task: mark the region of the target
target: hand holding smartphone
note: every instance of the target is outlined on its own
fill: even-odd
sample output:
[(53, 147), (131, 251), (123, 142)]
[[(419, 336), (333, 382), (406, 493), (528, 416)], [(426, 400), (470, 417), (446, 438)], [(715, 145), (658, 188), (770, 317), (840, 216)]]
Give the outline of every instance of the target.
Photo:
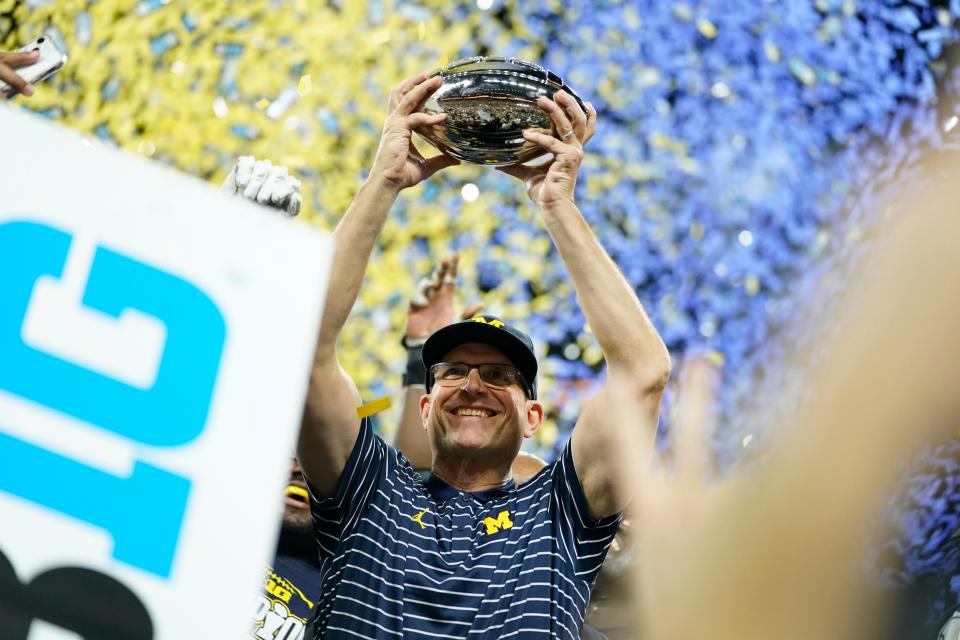
[(67, 57), (47, 34), (11, 53), (0, 53), (0, 93), (8, 99), (21, 92), (31, 96), (32, 90), (29, 85), (35, 84), (49, 77), (65, 65)]

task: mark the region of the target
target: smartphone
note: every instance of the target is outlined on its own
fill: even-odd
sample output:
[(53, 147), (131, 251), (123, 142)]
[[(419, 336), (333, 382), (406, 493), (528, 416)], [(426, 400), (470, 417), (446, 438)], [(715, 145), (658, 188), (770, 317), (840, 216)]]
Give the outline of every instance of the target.
[[(51, 76), (64, 66), (67, 60), (66, 54), (59, 49), (53, 39), (48, 35), (44, 34), (32, 42), (22, 47), (17, 51), (39, 51), (39, 56), (36, 62), (30, 65), (15, 69), (16, 73), (30, 84), (35, 84), (44, 80)], [(16, 95), (17, 91), (4, 81), (0, 79), (0, 90), (8, 99)]]

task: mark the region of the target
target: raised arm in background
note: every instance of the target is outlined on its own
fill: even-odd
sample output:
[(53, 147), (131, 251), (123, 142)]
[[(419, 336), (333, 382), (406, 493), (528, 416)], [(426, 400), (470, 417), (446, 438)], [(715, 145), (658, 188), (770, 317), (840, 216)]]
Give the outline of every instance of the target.
[[(454, 300), (459, 256), (455, 254), (444, 260), (426, 276), (417, 282), (408, 307), (406, 330), (403, 342), (408, 354), (408, 364), (403, 380), (404, 388), (400, 419), (394, 444), (408, 459), (415, 469), (427, 469), (431, 467), (431, 451), (419, 408), (419, 399), (426, 391), (425, 386), (426, 374), (421, 360), (422, 346), (429, 335), (454, 321)], [(462, 313), (467, 318), (479, 309), (479, 305), (473, 305)]]

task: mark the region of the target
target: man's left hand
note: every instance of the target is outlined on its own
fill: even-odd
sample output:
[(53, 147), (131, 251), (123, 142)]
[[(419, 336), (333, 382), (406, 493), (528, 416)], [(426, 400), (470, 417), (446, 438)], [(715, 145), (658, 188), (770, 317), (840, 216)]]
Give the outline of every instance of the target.
[(538, 105), (550, 118), (560, 138), (535, 130), (524, 130), (523, 135), (526, 141), (538, 145), (554, 156), (551, 160), (540, 166), (515, 165), (497, 168), (502, 172), (524, 181), (529, 198), (542, 207), (564, 201), (573, 202), (577, 177), (583, 157), (583, 147), (596, 131), (596, 112), (591, 103), (586, 103), (587, 113), (583, 112), (576, 100), (569, 94), (561, 90), (556, 93), (553, 100), (543, 96), (538, 99)]

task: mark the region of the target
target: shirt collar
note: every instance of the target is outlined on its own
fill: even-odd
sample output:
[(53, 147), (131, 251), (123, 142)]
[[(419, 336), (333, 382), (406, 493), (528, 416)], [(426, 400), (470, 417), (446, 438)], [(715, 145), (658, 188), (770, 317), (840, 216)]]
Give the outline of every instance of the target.
[(503, 494), (513, 490), (516, 487), (514, 479), (509, 479), (502, 486), (481, 491), (473, 492), (462, 491), (449, 484), (436, 475), (431, 473), (425, 484), (425, 488), (437, 502), (444, 502), (457, 496), (462, 493), (473, 497), (480, 502), (487, 502)]

